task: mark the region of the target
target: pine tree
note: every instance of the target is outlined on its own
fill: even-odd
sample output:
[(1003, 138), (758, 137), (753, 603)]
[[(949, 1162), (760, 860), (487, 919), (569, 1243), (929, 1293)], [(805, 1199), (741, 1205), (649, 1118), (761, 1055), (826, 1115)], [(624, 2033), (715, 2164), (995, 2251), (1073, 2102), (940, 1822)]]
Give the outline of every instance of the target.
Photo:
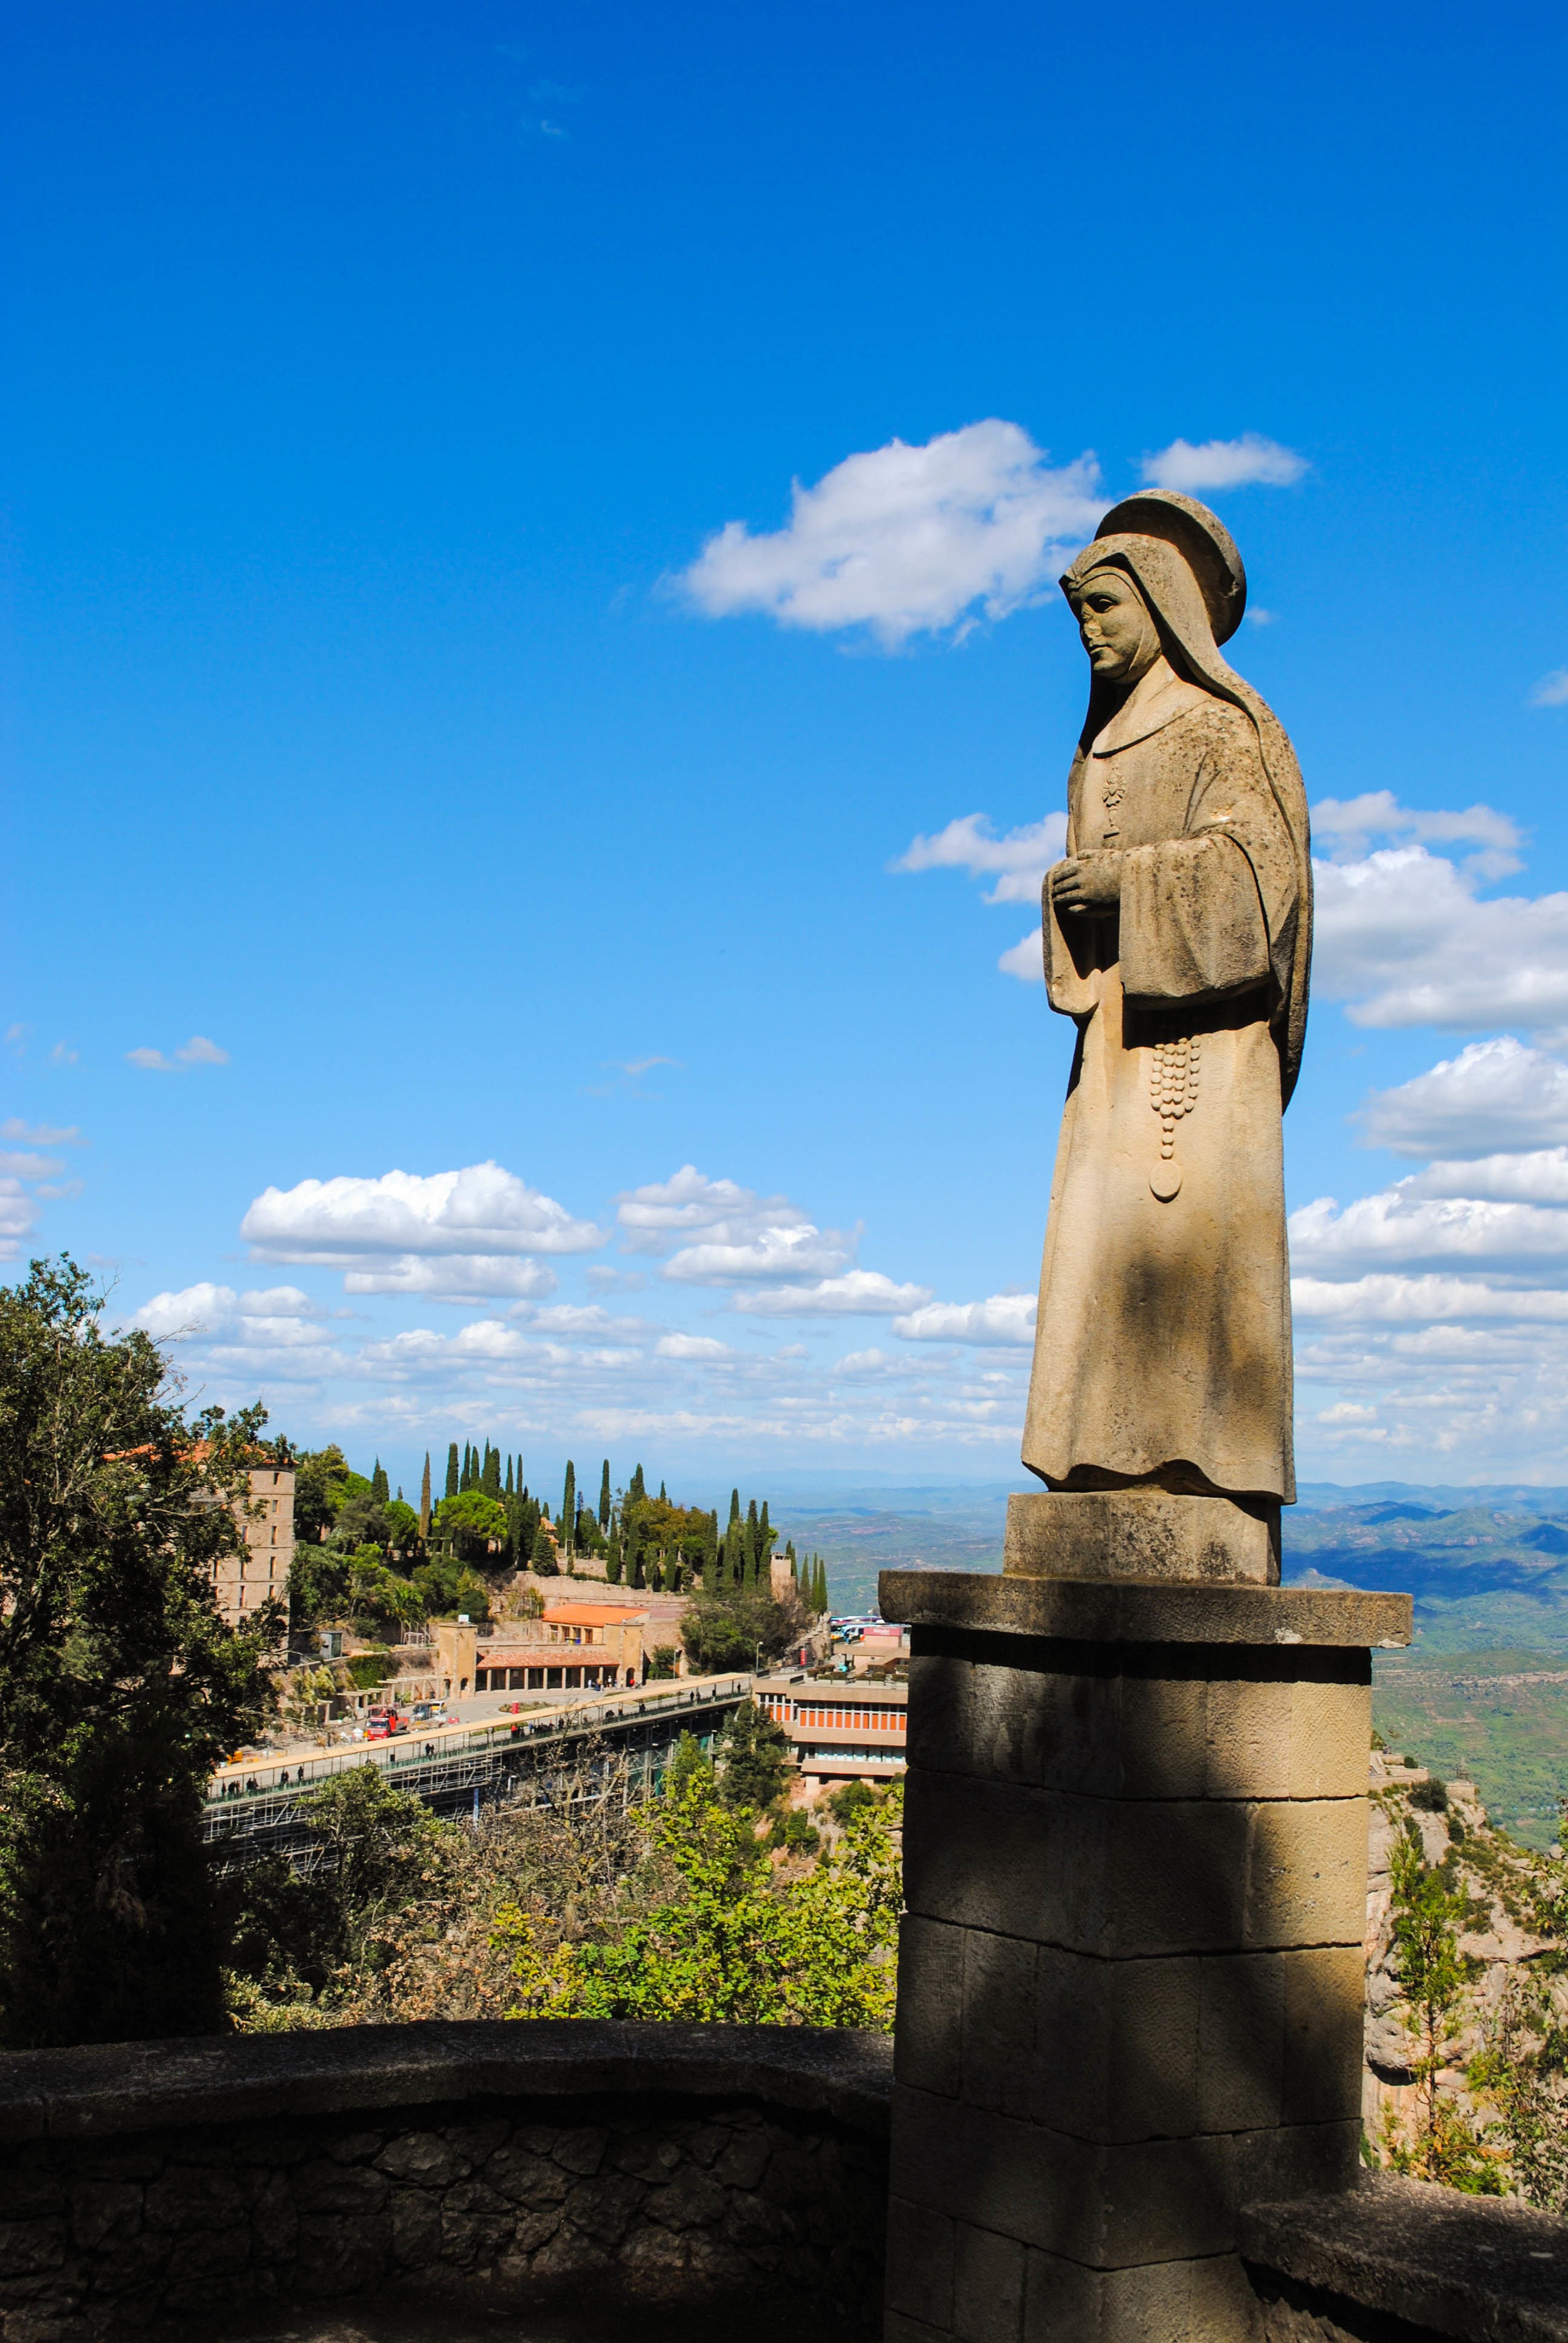
[(419, 1514), (419, 1535), (422, 1542), (428, 1538), (432, 1508), (431, 1500), (431, 1478), (429, 1452), (426, 1452), (424, 1463)]
[(390, 1501), (390, 1490), (388, 1479), (377, 1455), (375, 1460), (371, 1480), (371, 1494), (374, 1501), (384, 1506)]
[(449, 1444), (448, 1457), (446, 1480), (445, 1495), (448, 1497), (457, 1495), (460, 1491), (461, 1484), (460, 1481), (457, 1447), (455, 1442)]
[(563, 1541), (569, 1551), (575, 1538), (577, 1513), (575, 1464), (568, 1459), (566, 1468), (564, 1490), (559, 1519), (563, 1535)]
[(603, 1461), (598, 1512), (598, 1520), (601, 1533), (608, 1533), (611, 1515), (610, 1468), (608, 1458)]

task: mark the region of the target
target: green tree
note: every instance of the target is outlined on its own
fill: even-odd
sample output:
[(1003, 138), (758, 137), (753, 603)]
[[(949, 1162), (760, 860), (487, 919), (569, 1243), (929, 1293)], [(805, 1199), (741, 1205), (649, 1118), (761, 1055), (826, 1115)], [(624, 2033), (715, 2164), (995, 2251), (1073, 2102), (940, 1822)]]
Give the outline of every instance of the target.
[(470, 1443), (464, 1442), (458, 1493), (465, 1494), (474, 1488), (477, 1477), (476, 1458)]
[(389, 1481), (377, 1455), (375, 1460), (371, 1482), (371, 1493), (376, 1502), (385, 1506), (390, 1498)]
[(609, 1534), (606, 1574), (608, 1583), (618, 1584), (622, 1580), (623, 1562), (619, 1521), (612, 1520)]
[(440, 1535), (450, 1538), (459, 1557), (471, 1562), (486, 1560), (492, 1544), (505, 1541), (509, 1528), (506, 1510), (502, 1503), (476, 1487), (443, 1501), (436, 1517), (436, 1529)]
[(574, 1545), (577, 1516), (575, 1466), (568, 1458), (566, 1468), (562, 1505), (558, 1518), (561, 1529), (563, 1548), (569, 1553)]
[(733, 1711), (719, 1738), (719, 1768), (718, 1781), (719, 1795), (730, 1806), (744, 1806), (761, 1812), (771, 1806), (795, 1772), (787, 1735), (754, 1699), (749, 1699)]
[(427, 1450), (424, 1461), (417, 1531), (419, 1541), (423, 1544), (428, 1537), (432, 1511), (430, 1456)]
[(634, 1503), (641, 1503), (647, 1495), (643, 1469), (639, 1462), (636, 1467), (627, 1492), (628, 1501)]
[(745, 1524), (743, 1547), (744, 1567), (744, 1584), (749, 1588), (755, 1588), (759, 1582), (760, 1564), (759, 1524), (757, 1501), (753, 1497), (749, 1503)]
[(606, 1930), (598, 1941), (543, 1945), (539, 1916), (513, 1903), (498, 1914), (497, 1939), (510, 1951), (518, 1991), (514, 2016), (567, 2016), (674, 2021), (891, 2026), (895, 1995), (894, 1953), (901, 1894), (896, 1834), (902, 1806), (897, 1793), (870, 1815), (854, 1818), (837, 1845), (802, 1877), (777, 1879), (749, 1810), (725, 1806), (698, 1751), (677, 1750), (659, 1798), (645, 1812), (658, 1864), (670, 1882), (669, 1896), (648, 1912)]
[(457, 1447), (456, 1442), (449, 1443), (445, 1491), (447, 1497), (455, 1496), (460, 1493), (461, 1483)]
[(189, 1423), (171, 1394), (170, 1363), (144, 1332), (104, 1335), (101, 1296), (85, 1272), (65, 1257), (32, 1264), (26, 1281), (0, 1290), (0, 2041), (12, 2047), (201, 2033), (223, 2023), (222, 1928), (201, 1840), (202, 1795), (214, 1765), (268, 1714), (272, 1693), (262, 1663), (283, 1628), (280, 1607), (269, 1604), (236, 1631), (223, 1624), (212, 1592), (216, 1564), (242, 1545), (234, 1506), (246, 1506), (264, 1412), (206, 1410)]
[(611, 1514), (611, 1495), (609, 1463), (607, 1457), (602, 1463), (600, 1488), (598, 1509), (598, 1519), (600, 1532), (608, 1534)]
[(498, 1502), (502, 1499), (501, 1473), (501, 1455), (498, 1448), (493, 1448), (487, 1443), (484, 1463), (479, 1484), (484, 1493)]
[(1457, 2045), (1473, 1966), (1459, 1951), (1458, 1934), (1468, 1915), (1468, 1898), (1451, 1888), (1441, 1869), (1426, 1865), (1420, 1830), (1409, 1824), (1391, 1852), (1393, 1963), (1403, 1997), (1402, 2020), (1418, 2045), (1412, 2065), (1418, 2093), (1414, 2141), (1388, 2140), (1393, 2167), (1428, 2180), (1486, 2194), (1487, 2167), (1471, 2127), (1440, 2091), (1439, 2076)]
[(705, 1590), (696, 1595), (681, 1619), (681, 1638), (693, 1666), (702, 1674), (752, 1670), (759, 1644), (765, 1658), (778, 1658), (791, 1646), (802, 1625), (799, 1611), (791, 1604), (775, 1602), (766, 1591), (730, 1589), (709, 1594)]
[(390, 1544), (393, 1551), (405, 1555), (411, 1554), (422, 1543), (419, 1516), (401, 1497), (389, 1500), (383, 1508), (390, 1534)]
[(505, 1500), (509, 1502), (514, 1496), (512, 1457), (508, 1452), (506, 1462), (504, 1486), (502, 1493)]
[(296, 1540), (303, 1544), (318, 1544), (328, 1534), (357, 1476), (351, 1474), (341, 1449), (334, 1444), (317, 1452), (301, 1452), (294, 1460), (296, 1476), (294, 1517)]

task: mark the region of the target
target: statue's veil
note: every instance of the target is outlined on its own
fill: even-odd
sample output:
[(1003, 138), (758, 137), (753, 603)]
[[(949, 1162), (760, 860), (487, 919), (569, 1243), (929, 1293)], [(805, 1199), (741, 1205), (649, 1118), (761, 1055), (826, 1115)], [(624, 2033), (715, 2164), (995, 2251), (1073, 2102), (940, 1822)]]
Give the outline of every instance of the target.
[[(1095, 540), (1080, 555), (1060, 582), (1075, 610), (1083, 581), (1095, 568), (1116, 565), (1132, 575), (1159, 629), (1162, 649), (1171, 667), (1189, 682), (1241, 709), (1256, 729), (1263, 769), (1291, 839), (1296, 862), (1298, 910), (1288, 984), (1271, 1019), (1281, 1058), (1282, 1106), (1289, 1103), (1299, 1072), (1307, 1014), (1312, 924), (1312, 891), (1308, 809), (1301, 772), (1289, 739), (1266, 702), (1223, 659), (1218, 648), (1234, 633), (1245, 608), (1247, 579), (1240, 553), (1219, 518), (1201, 503), (1171, 491), (1149, 489), (1124, 499), (1104, 516)], [(1091, 679), (1089, 707), (1070, 779), (1070, 801), (1074, 801), (1081, 762), (1121, 698), (1116, 687)]]

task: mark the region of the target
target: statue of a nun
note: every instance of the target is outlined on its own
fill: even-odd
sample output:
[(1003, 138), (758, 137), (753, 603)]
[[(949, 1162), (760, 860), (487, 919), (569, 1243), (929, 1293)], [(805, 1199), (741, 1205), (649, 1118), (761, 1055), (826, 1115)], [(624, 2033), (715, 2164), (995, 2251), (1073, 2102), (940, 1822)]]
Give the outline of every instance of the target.
[(1068, 856), (1047, 874), (1043, 903), (1045, 974), (1050, 1005), (1078, 1026), (1050, 1205), (1023, 1461), (1054, 1490), (1084, 1491), (1137, 1485), (1276, 1503), (1293, 1501), (1292, 1344), (1280, 1121), (1298, 1074), (1306, 1016), (1312, 919), (1308, 818), (1300, 770), (1287, 737), (1266, 704), (1220, 654), (1245, 608), (1245, 570), (1232, 540), (1212, 512), (1187, 497), (1152, 490), (1119, 503), (1061, 581), (1091, 665), (1089, 710), (1069, 779)]

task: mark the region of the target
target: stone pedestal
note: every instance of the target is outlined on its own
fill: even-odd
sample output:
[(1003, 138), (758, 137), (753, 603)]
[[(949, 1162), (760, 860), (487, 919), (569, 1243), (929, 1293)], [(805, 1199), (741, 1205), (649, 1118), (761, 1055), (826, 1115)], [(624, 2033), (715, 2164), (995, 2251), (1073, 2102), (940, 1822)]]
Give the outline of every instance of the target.
[(1240, 2205), (1351, 2186), (1358, 2165), (1371, 1647), (1409, 1641), (1410, 1598), (1226, 1584), (885, 1573), (881, 1609), (912, 1626), (904, 1921), (897, 2034), (888, 2295), (890, 2343), (1254, 2343), (1257, 2309), (1236, 2252)]
[(1092, 1493), (1040, 1493), (1010, 1496), (1006, 1522), (1003, 1573), (1010, 1575), (1278, 1584), (1280, 1578), (1280, 1508), (1277, 1503), (1172, 1493), (1142, 1488)]

